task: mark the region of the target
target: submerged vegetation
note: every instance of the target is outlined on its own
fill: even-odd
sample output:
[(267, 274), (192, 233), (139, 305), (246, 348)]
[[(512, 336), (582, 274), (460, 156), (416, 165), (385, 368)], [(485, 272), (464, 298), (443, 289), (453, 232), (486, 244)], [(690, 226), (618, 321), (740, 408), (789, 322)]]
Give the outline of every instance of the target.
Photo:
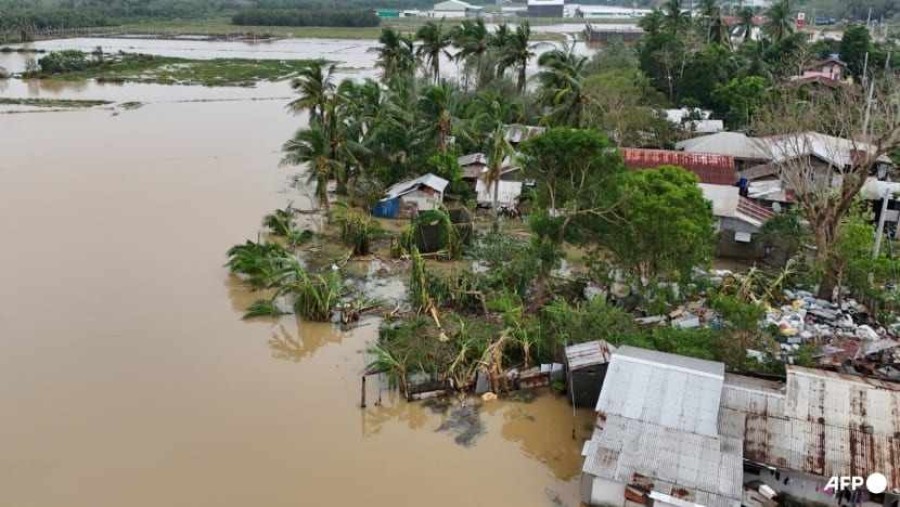
[(112, 104), (112, 102), (103, 100), (87, 100), (65, 99), (31, 98), (18, 98), (0, 97), (0, 105), (12, 105), (38, 107), (57, 108), (87, 108)]
[(27, 73), (22, 77), (47, 79), (70, 80), (95, 79), (100, 82), (129, 82), (216, 86), (251, 86), (260, 81), (273, 81), (286, 79), (296, 76), (310, 64), (305, 60), (265, 60), (231, 59), (195, 60), (179, 58), (127, 53), (105, 54), (99, 49), (90, 54), (74, 50), (52, 52), (38, 60), (38, 68)]

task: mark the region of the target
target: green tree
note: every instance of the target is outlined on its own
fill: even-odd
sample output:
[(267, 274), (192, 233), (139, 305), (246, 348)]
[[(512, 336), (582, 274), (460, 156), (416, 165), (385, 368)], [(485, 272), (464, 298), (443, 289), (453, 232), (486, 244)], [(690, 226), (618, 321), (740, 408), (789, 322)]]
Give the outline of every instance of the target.
[(624, 170), (620, 160), (608, 139), (597, 131), (566, 128), (552, 128), (544, 133), (521, 144), (520, 149), (525, 178), (535, 180), (535, 206), (548, 211), (561, 222), (556, 225), (560, 237), (576, 240), (588, 241), (587, 233), (600, 222), (609, 220), (617, 199), (618, 177)]
[(299, 130), (291, 140), (287, 141), (283, 147), (284, 155), (282, 159), (282, 165), (296, 165), (307, 164), (308, 184), (315, 184), (314, 191), (319, 205), (327, 209), (329, 205), (327, 188), (329, 181), (333, 180), (342, 167), (339, 161), (334, 158), (331, 144), (326, 127), (319, 121), (310, 124), (309, 128)]
[(574, 46), (565, 43), (562, 48), (549, 51), (540, 55), (538, 62), (541, 69), (535, 77), (541, 85), (538, 94), (538, 100), (546, 109), (545, 121), (554, 125), (562, 125), (576, 127), (581, 126), (586, 100), (582, 84), (585, 77), (588, 58), (574, 53)]
[(308, 66), (301, 70), (298, 77), (291, 81), (291, 88), (300, 96), (289, 103), (289, 108), (296, 112), (308, 110), (310, 122), (321, 121), (324, 113), (325, 105), (329, 95), (334, 91), (333, 75), (335, 68), (335, 64), (322, 59), (310, 61)]
[(531, 32), (530, 25), (526, 19), (516, 27), (515, 31), (511, 33), (505, 38), (503, 44), (499, 47), (500, 55), (498, 63), (498, 72), (501, 76), (507, 69), (512, 68), (516, 70), (516, 80), (518, 93), (523, 93), (526, 83), (526, 71), (529, 60), (535, 55), (531, 41)]
[(690, 24), (690, 15), (684, 8), (682, 0), (666, 0), (662, 6), (664, 15), (663, 26), (671, 34), (676, 35), (686, 29)]
[(465, 18), (452, 34), (453, 45), (457, 48), (456, 59), (464, 62), (465, 78), (467, 85), (470, 73), (474, 69), (478, 87), (485, 85), (492, 77), (486, 64), (486, 57), (491, 45), (491, 35), (483, 19), (479, 18), (474, 20)]
[(840, 57), (847, 65), (848, 70), (855, 79), (862, 78), (863, 70), (867, 53), (873, 53), (874, 49), (869, 31), (864, 25), (852, 25), (845, 30), (840, 43)]
[(608, 228), (604, 244), (620, 263), (642, 279), (652, 280), (658, 277), (677, 278), (688, 276), (694, 266), (704, 266), (712, 257), (714, 241), (714, 220), (710, 204), (705, 199), (698, 185), (696, 176), (678, 167), (663, 166), (656, 169), (629, 172), (623, 175), (623, 196), (616, 210), (618, 220), (613, 226)]
[(725, 120), (730, 128), (737, 129), (747, 126), (755, 113), (766, 101), (769, 91), (767, 79), (757, 76), (732, 78), (728, 83), (716, 87), (713, 93), (713, 97), (717, 106), (717, 111), (724, 116)]
[(492, 190), (492, 210), (494, 217), (494, 221), (493, 228), (496, 233), (499, 229), (499, 188), (502, 174), (502, 170), (507, 159), (513, 155), (513, 149), (506, 138), (506, 129), (498, 125), (489, 138), (488, 161), (487, 169), (482, 178), (486, 188), (490, 191)]
[(383, 77), (386, 81), (391, 81), (399, 77), (409, 76), (415, 70), (415, 62), (414, 43), (410, 37), (392, 28), (384, 28), (378, 40), (379, 46), (369, 50), (377, 54), (376, 67), (381, 69)]
[(622, 69), (620, 70), (609, 70), (593, 75), (584, 80), (584, 89), (587, 97), (588, 107), (585, 114), (585, 124), (605, 132), (618, 146), (642, 146), (647, 144), (661, 146), (665, 140), (647, 134), (654, 132), (666, 132), (669, 123), (659, 116), (651, 106), (661, 104), (664, 100), (660, 93), (653, 89), (646, 77), (638, 69)]
[(745, 42), (751, 38), (752, 32), (754, 25), (754, 13), (752, 9), (748, 7), (745, 7), (740, 10), (738, 14), (739, 20), (739, 25), (742, 31), (742, 37)]
[(440, 61), (442, 57), (450, 58), (450, 54), (448, 50), (451, 44), (451, 33), (443, 29), (443, 20), (437, 22), (429, 21), (418, 29), (416, 33), (416, 39), (420, 41), (420, 45), (416, 50), (416, 54), (419, 59), (423, 61), (430, 70), (434, 82), (437, 83), (440, 78)]
[(766, 12), (766, 16), (767, 20), (764, 26), (764, 30), (773, 42), (778, 43), (793, 33), (795, 27), (792, 16), (792, 11), (789, 0), (777, 0)]
[(433, 138), (438, 152), (446, 153), (453, 135), (454, 125), (459, 121), (454, 118), (455, 100), (455, 90), (449, 83), (443, 82), (425, 88), (419, 98), (418, 105), (422, 115), (423, 130), (427, 136)]

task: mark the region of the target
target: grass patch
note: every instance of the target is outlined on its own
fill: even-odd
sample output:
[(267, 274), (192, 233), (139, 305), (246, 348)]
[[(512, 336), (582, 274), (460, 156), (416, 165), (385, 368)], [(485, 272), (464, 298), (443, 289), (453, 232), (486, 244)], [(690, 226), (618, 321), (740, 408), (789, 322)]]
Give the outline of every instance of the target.
[(86, 69), (55, 74), (36, 74), (27, 77), (58, 80), (74, 80), (95, 79), (99, 82), (125, 82), (217, 86), (251, 86), (260, 81), (278, 81), (293, 77), (309, 63), (304, 60), (271, 60), (229, 59), (195, 60), (139, 54), (122, 54), (115, 57), (108, 57), (106, 61), (92, 64)]
[(59, 99), (31, 98), (8, 98), (0, 97), (0, 105), (11, 105), (56, 108), (86, 108), (111, 104), (109, 101), (97, 100), (81, 100)]

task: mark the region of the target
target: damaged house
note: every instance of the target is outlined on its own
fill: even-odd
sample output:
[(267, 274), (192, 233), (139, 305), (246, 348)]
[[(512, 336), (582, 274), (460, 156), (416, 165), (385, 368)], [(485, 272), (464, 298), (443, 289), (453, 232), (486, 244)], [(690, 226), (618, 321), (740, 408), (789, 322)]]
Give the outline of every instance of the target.
[[(848, 504), (893, 507), (900, 501), (900, 384), (850, 375), (789, 365), (785, 382), (728, 374), (720, 363), (624, 346), (613, 354), (597, 405), (597, 421), (593, 436), (583, 447), (582, 500), (590, 505), (624, 505), (628, 502), (679, 506), (756, 505), (759, 491), (826, 505)], [(887, 478), (887, 491), (875, 495), (861, 492), (845, 498), (825, 486), (832, 476), (868, 476), (876, 471)]]

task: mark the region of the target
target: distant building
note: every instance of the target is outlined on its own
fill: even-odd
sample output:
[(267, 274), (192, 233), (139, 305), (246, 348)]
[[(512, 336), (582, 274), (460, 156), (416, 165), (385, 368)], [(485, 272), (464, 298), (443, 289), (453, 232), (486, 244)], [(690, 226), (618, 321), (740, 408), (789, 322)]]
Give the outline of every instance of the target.
[(413, 213), (438, 208), (443, 202), (444, 191), (450, 183), (446, 180), (430, 173), (417, 178), (397, 183), (388, 189), (384, 198), (376, 204), (372, 211), (373, 215), (384, 218), (396, 218), (403, 213)]
[(717, 255), (723, 257), (749, 259), (762, 258), (765, 253), (761, 243), (756, 240), (756, 236), (764, 224), (775, 215), (773, 211), (756, 203), (745, 197), (740, 195), (740, 189), (733, 185), (724, 185), (706, 184), (700, 183), (700, 187), (705, 198), (711, 203), (713, 214), (716, 219), (716, 230), (718, 234)]
[(564, 12), (565, 4), (564, 0), (527, 0), (527, 13), (528, 17), (553, 17), (560, 18), (564, 17)]
[(792, 77), (792, 81), (811, 82), (818, 82), (835, 86), (840, 84), (844, 81), (847, 64), (839, 59), (838, 55), (832, 55), (827, 58), (814, 63), (805, 67), (800, 75)]
[(571, 399), (576, 407), (593, 407), (599, 397), (612, 354), (617, 348), (602, 339), (589, 342), (570, 345), (565, 348), (567, 378)]
[(620, 150), (625, 166), (631, 169), (650, 169), (665, 165), (679, 166), (695, 174), (701, 183), (721, 185), (734, 185), (738, 180), (734, 160), (731, 156), (709, 153), (686, 153), (677, 151), (633, 148), (621, 148)]
[(470, 4), (461, 0), (446, 0), (436, 4), (432, 8), (433, 17), (440, 18), (454, 18), (477, 17), (481, 16), (483, 7)]

